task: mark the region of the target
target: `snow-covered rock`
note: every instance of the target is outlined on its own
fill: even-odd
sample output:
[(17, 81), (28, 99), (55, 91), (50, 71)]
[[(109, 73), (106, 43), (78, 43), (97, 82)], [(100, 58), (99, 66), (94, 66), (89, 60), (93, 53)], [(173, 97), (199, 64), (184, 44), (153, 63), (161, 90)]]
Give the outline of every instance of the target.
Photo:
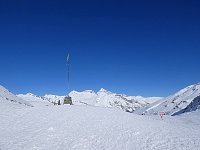
[(200, 96), (200, 83), (196, 83), (198, 84), (191, 85), (181, 90), (174, 94), (163, 99), (148, 106), (137, 111), (137, 113), (142, 114), (157, 114), (160, 112), (165, 112), (165, 114), (170, 115), (176, 115), (184, 112), (193, 111), (199, 108), (199, 97), (197, 96)]
[[(15, 103), (16, 104), (22, 104), (28, 106), (33, 106), (28, 102), (26, 101), (21, 98), (18, 97), (12, 93), (2, 86), (0, 84), (0, 99), (1, 103), (7, 104), (9, 103), (12, 105)], [(9, 102), (14, 102), (12, 103)]]

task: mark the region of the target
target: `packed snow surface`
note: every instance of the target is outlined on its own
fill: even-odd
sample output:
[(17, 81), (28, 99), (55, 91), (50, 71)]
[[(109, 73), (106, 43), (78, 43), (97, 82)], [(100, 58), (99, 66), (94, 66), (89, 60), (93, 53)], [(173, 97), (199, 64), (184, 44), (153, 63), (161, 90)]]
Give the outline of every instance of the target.
[(163, 109), (163, 103), (168, 105), (166, 109), (171, 110), (175, 104), (181, 108), (177, 116), (164, 116), (164, 120), (161, 120), (158, 115), (153, 115), (149, 116), (145, 115), (139, 115), (131, 113), (126, 113), (116, 108), (129, 109), (129, 103), (131, 103), (134, 109), (138, 105), (146, 105), (145, 101), (122, 95), (112, 93), (102, 89), (96, 93), (90, 90), (79, 93), (74, 93), (75, 105), (53, 105), (52, 102), (56, 102), (64, 98), (63, 96), (46, 95), (42, 97), (29, 93), (25, 95), (20, 95), (16, 96), (0, 85), (0, 150), (200, 150), (200, 116), (199, 103), (200, 99), (199, 94), (199, 84), (190, 86), (169, 97), (165, 98), (165, 101), (158, 101), (144, 108), (147, 110), (155, 110), (159, 111)]
[(0, 149), (3, 150), (176, 150), (199, 150), (200, 142), (200, 131), (199, 127), (200, 125), (199, 112), (183, 115), (185, 116), (166, 116), (163, 121), (157, 116), (142, 116), (130, 113), (126, 113), (117, 109), (111, 108), (106, 108), (90, 106), (70, 106), (66, 105), (58, 106), (53, 105), (49, 106), (26, 107), (25, 105), (19, 105), (23, 107), (16, 108), (11, 105), (9, 107), (2, 102), (0, 105)]

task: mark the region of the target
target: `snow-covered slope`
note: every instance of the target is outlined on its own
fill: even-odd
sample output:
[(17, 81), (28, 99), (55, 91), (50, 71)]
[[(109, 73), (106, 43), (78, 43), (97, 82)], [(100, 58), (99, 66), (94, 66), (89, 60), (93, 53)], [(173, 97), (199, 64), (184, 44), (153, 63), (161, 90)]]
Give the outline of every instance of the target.
[(158, 102), (155, 103), (142, 109), (137, 111), (138, 112), (144, 114), (157, 114), (160, 112), (165, 112), (165, 114), (170, 115), (176, 115), (184, 112), (193, 111), (199, 108), (199, 97), (197, 96), (200, 96), (200, 83), (196, 83), (198, 84), (191, 85), (179, 91), (173, 95), (167, 97)]
[(150, 104), (151, 104), (164, 98), (162, 97), (149, 97), (135, 96), (129, 96), (123, 95), (126, 99), (137, 102), (139, 102), (145, 105)]
[(13, 110), (8, 108), (7, 111), (0, 111), (0, 149), (3, 150), (199, 150), (200, 140), (200, 132), (199, 128), (200, 124), (199, 113), (195, 115), (191, 114), (180, 116), (170, 117), (172, 116), (166, 116), (163, 121), (157, 116), (143, 116), (129, 113), (125, 113), (119, 110), (99, 107), (81, 106), (72, 106), (64, 105), (62, 106), (51, 106), (47, 107), (43, 106), (39, 107), (31, 107)]
[(183, 113), (195, 111), (199, 109), (200, 109), (200, 96), (197, 97), (193, 99), (195, 100), (191, 100), (193, 101), (191, 102), (190, 103), (186, 108), (182, 109), (179, 111), (173, 114), (174, 115), (178, 115)]
[(65, 96), (59, 96), (55, 95), (47, 94), (43, 96), (38, 96), (31, 93), (26, 93), (28, 94), (18, 94), (17, 96), (23, 99), (28, 101), (35, 106), (38, 105), (43, 105), (47, 106), (50, 105), (57, 104), (59, 100), (60, 100), (60, 101), (62, 104)]
[(28, 94), (19, 94), (16, 96), (22, 98), (22, 99), (27, 101), (33, 105), (34, 106), (42, 105), (47, 106), (52, 105), (52, 102), (51, 104), (49, 100), (48, 102), (48, 98), (43, 97), (39, 96), (37, 96), (31, 93), (26, 93)]
[[(0, 85), (0, 97), (1, 105), (8, 105), (6, 104), (11, 105), (20, 104), (28, 106), (32, 106), (30, 103), (18, 97), (7, 90), (7, 89)], [(11, 102), (13, 103), (10, 103)]]

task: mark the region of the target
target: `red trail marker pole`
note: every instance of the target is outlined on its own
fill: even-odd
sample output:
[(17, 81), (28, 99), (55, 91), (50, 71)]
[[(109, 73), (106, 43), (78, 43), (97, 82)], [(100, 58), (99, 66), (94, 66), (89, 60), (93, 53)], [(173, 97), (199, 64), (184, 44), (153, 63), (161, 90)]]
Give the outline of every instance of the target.
[(163, 120), (163, 116), (166, 114), (163, 112), (161, 112), (159, 113), (162, 120)]

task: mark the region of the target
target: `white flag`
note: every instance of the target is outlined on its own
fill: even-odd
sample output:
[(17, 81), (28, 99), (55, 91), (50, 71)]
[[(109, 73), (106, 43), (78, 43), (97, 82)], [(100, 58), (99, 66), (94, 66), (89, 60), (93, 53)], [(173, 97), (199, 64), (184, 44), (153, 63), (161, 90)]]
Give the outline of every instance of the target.
[(70, 55), (68, 53), (67, 60), (68, 64), (69, 63), (69, 59)]

